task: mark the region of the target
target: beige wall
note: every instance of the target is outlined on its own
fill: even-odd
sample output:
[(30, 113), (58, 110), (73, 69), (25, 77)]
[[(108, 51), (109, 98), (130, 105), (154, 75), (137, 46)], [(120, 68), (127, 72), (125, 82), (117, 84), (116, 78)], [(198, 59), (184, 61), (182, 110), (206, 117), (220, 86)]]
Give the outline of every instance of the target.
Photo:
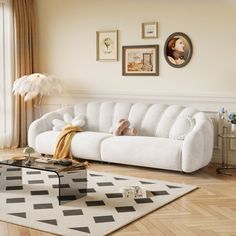
[[(39, 51), (40, 71), (55, 75), (63, 80), (66, 89), (72, 91), (84, 91), (89, 94), (106, 92), (118, 94), (123, 93), (141, 95), (157, 95), (161, 93), (188, 95), (197, 94), (220, 95), (236, 95), (236, 2), (232, 0), (181, 0), (177, 1), (171, 0), (44, 0), (37, 0), (37, 12), (39, 20)], [(122, 76), (121, 45), (138, 45), (160, 44), (160, 76), (142, 77)], [(194, 50), (192, 59), (188, 65), (183, 68), (177, 69), (170, 66), (166, 63), (163, 53), (163, 49), (166, 38), (173, 32), (184, 32), (191, 38)], [(119, 62), (96, 62), (96, 31), (103, 30), (119, 30)], [(159, 39), (141, 39), (141, 22), (159, 21)]]

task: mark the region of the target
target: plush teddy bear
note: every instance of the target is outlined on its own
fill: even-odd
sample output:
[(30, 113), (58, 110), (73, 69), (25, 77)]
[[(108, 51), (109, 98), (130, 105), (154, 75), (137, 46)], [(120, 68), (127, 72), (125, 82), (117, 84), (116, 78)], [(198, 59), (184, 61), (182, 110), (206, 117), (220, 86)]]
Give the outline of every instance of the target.
[(54, 119), (52, 122), (54, 126), (53, 125), (53, 130), (56, 131), (60, 131), (64, 129), (67, 125), (77, 126), (81, 128), (82, 127), (85, 125), (85, 117), (82, 115), (77, 115), (76, 117), (72, 118), (72, 117), (69, 113), (65, 113), (63, 117), (63, 120), (58, 119)]
[(138, 134), (136, 133), (138, 133), (136, 129), (132, 127), (128, 127), (130, 126), (130, 122), (126, 119), (120, 119), (117, 125), (115, 126), (117, 127), (113, 127), (110, 129), (110, 133), (111, 133), (116, 136), (124, 135), (129, 136), (134, 136)]

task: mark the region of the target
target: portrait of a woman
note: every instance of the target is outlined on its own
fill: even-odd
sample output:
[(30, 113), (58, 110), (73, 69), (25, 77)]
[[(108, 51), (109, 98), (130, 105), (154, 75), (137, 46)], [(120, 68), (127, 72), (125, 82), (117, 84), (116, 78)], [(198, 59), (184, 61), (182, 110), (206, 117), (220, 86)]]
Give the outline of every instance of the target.
[(167, 40), (165, 46), (165, 56), (168, 63), (174, 67), (181, 67), (187, 64), (189, 61), (191, 57), (192, 53), (192, 45), (190, 40), (187, 35), (186, 35), (182, 33), (175, 33), (171, 35), (170, 35)]
[(179, 65), (185, 62), (184, 55), (184, 48), (185, 46), (183, 42), (180, 38), (174, 38), (170, 40), (167, 47), (167, 52), (168, 58), (171, 62), (171, 63)]

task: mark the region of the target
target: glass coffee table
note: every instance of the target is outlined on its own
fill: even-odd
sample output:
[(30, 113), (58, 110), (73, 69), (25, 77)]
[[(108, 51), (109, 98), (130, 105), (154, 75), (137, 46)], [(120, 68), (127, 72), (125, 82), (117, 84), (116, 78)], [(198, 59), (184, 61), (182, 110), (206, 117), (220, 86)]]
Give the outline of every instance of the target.
[[(58, 195), (59, 205), (65, 202), (75, 200), (80, 198), (86, 196), (87, 182), (87, 171), (83, 163), (72, 163), (72, 165), (68, 166), (57, 165), (52, 163), (44, 163), (34, 162), (29, 166), (25, 164), (26, 160), (19, 160), (9, 159), (11, 160), (0, 161), (0, 191), (12, 190), (16, 190), (23, 189), (23, 185), (22, 180), (23, 180), (22, 175), (23, 170), (29, 174), (33, 174), (41, 171), (45, 171), (50, 173), (50, 178), (58, 178), (58, 184), (52, 186), (58, 189)], [(78, 191), (82, 189), (84, 191)]]

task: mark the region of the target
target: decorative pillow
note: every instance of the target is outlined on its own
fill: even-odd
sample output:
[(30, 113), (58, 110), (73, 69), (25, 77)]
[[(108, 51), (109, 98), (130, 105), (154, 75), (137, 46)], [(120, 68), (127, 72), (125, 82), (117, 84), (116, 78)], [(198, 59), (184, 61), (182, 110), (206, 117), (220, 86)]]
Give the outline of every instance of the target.
[(85, 119), (84, 115), (77, 115), (76, 117), (72, 118), (72, 117), (69, 113), (65, 113), (63, 117), (63, 120), (59, 119), (55, 119), (52, 121), (53, 125), (53, 130), (55, 131), (59, 131), (63, 130), (66, 125), (70, 125), (82, 127), (85, 125)]
[(169, 138), (174, 139), (180, 140), (184, 140), (187, 135), (187, 134), (191, 132), (195, 124), (195, 120), (191, 117), (189, 116), (185, 116), (183, 117), (179, 117), (171, 129), (169, 134)]
[(134, 136), (138, 134), (138, 133), (137, 129), (136, 129), (132, 127), (130, 127), (130, 123), (127, 119), (123, 118), (121, 119), (120, 119), (116, 125), (111, 127), (109, 130), (109, 133), (111, 133), (116, 136), (124, 135), (127, 136)]

